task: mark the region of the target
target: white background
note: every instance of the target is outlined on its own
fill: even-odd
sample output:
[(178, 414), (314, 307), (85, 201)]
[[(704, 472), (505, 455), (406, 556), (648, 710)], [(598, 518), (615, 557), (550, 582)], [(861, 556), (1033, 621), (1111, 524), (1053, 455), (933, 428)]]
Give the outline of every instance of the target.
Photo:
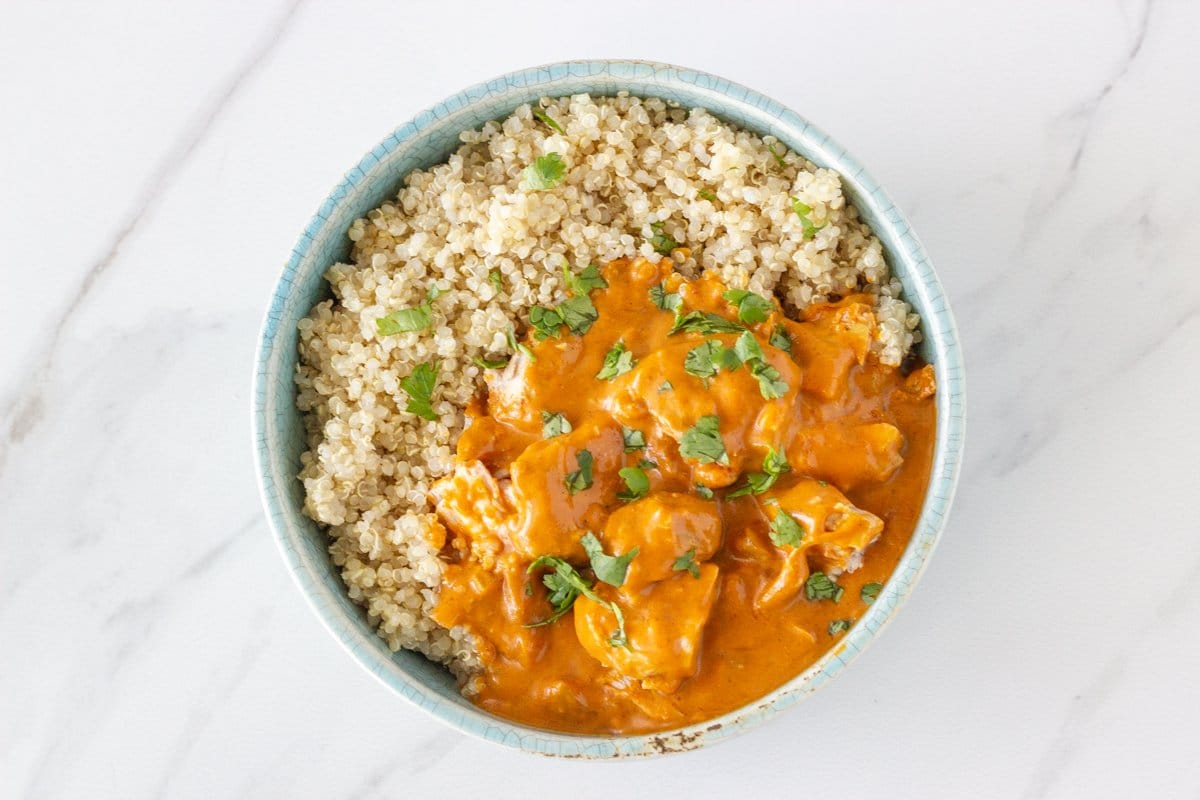
[[(1180, 3), (900, 3), (624, 2), (493, 3), (7, 3), (0, 7), (0, 556), (0, 796), (11, 797), (697, 797), (1127, 798), (1200, 796), (1200, 355), (1200, 5)], [(889, 188), (927, 244), (956, 312), (968, 355), (968, 455), (949, 529), (917, 593), (888, 632), (832, 686), (754, 733), (702, 752), (634, 764), (547, 761), (462, 737), (390, 694), (342, 653), (305, 606), (275, 552), (256, 499), (248, 428), (251, 363), (258, 323), (277, 273), (310, 214), (359, 156), (417, 111), (474, 82), (536, 63), (587, 57), (653, 58), (711, 71), (773, 96), (828, 130)]]

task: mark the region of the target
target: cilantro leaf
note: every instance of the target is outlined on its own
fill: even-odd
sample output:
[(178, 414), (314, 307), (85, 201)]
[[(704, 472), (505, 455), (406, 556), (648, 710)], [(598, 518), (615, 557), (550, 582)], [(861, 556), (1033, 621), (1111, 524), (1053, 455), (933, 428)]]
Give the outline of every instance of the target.
[(433, 410), (431, 400), (432, 393), (437, 381), (439, 368), (436, 362), (418, 364), (406, 377), (400, 380), (400, 387), (409, 395), (405, 410), (431, 421), (439, 419), (439, 415)]
[(624, 451), (629, 453), (646, 447), (646, 440), (643, 432), (636, 429), (627, 428), (622, 425), (622, 432), (624, 444)]
[(694, 427), (685, 432), (680, 442), (680, 454), (685, 458), (694, 459), (704, 463), (717, 463), (723, 465), (729, 465), (729, 458), (719, 431), (719, 418), (715, 415), (701, 416)]
[(674, 560), (672, 567), (673, 571), (687, 571), (694, 579), (699, 579), (700, 575), (700, 570), (695, 561), (696, 553), (694, 546), (685, 553)]
[(585, 294), (570, 297), (558, 306), (557, 313), (570, 330), (577, 335), (584, 335), (598, 319), (599, 315), (589, 296)]
[(423, 331), (428, 328), (432, 320), (432, 303), (441, 294), (441, 290), (434, 284), (428, 289), (426, 302), (418, 307), (398, 310), (376, 320), (376, 328), (379, 335), (392, 335), (400, 333)]
[(781, 145), (778, 152), (775, 148), (775, 144), (773, 143), (767, 145), (769, 151), (772, 156), (780, 167), (786, 167), (787, 163), (784, 156), (787, 152), (787, 148)]
[(643, 497), (648, 493), (650, 485), (648, 476), (641, 467), (624, 467), (619, 470), (619, 475), (625, 483), (627, 489), (618, 493), (618, 498), (624, 501), (631, 501)]
[(753, 494), (762, 494), (773, 486), (780, 475), (791, 470), (784, 454), (777, 452), (772, 447), (764, 458), (762, 472), (747, 473), (747, 480), (746, 484), (729, 492), (726, 497), (733, 498)]
[(875, 601), (883, 587), (882, 583), (872, 582), (863, 585), (860, 590), (860, 597), (862, 601), (869, 604)]
[(489, 273), (489, 281), (497, 294), (499, 294), (503, 289), (503, 282), (502, 275), (499, 269), (492, 269)]
[(669, 332), (669, 336), (682, 332), (693, 332), (708, 335), (720, 333), (738, 333), (746, 329), (742, 325), (719, 315), (709, 312), (693, 311), (681, 316), (677, 316), (674, 324)]
[(658, 389), (659, 393), (673, 391), (673, 386), (669, 380), (664, 380)]
[(750, 371), (758, 381), (761, 395), (767, 399), (776, 399), (785, 395), (788, 389), (788, 384), (783, 380), (778, 370), (761, 359), (749, 364)]
[(580, 491), (590, 488), (593, 484), (592, 470), (594, 458), (588, 449), (580, 449), (575, 456), (579, 469), (567, 474), (564, 479), (564, 483), (568, 491), (572, 495)]
[(517, 340), (511, 324), (506, 331), (506, 338), (512, 350), (516, 353), (524, 354), (531, 361), (535, 361), (536, 357), (530, 348), (523, 343)]
[(716, 194), (710, 190), (706, 189), (702, 189), (697, 193), (700, 198), (711, 202), (715, 202), (718, 199)]
[(563, 323), (563, 317), (557, 309), (540, 306), (533, 306), (530, 310), (530, 325), (534, 329), (536, 339), (542, 340), (559, 335), (559, 329)]
[(668, 235), (664, 233), (665, 224), (662, 222), (654, 222), (649, 225), (654, 235), (648, 240), (654, 250), (660, 254), (665, 255), (670, 255), (679, 245), (675, 240)]
[(602, 367), (595, 376), (599, 379), (610, 381), (621, 375), (631, 371), (636, 363), (631, 352), (627, 351), (622, 340), (618, 340), (606, 354)]
[(802, 541), (805, 532), (802, 525), (793, 517), (781, 508), (778, 508), (775, 517), (771, 522), (769, 536), (772, 542), (778, 546), (798, 546)]
[(552, 118), (538, 105), (532, 105), (531, 108), (532, 115), (537, 119), (559, 133), (565, 135), (565, 131), (559, 123)]
[(573, 428), (568, 420), (560, 413), (556, 412), (542, 411), (541, 416), (543, 428), (542, 432), (545, 439), (551, 438), (571, 432)]
[(645, 470), (657, 469), (658, 465), (654, 462), (648, 459), (644, 458), (639, 461), (637, 466), (642, 469)]
[(752, 324), (765, 321), (774, 309), (774, 305), (767, 299), (750, 291), (738, 289), (730, 289), (723, 294), (724, 298), (738, 309), (738, 317), (741, 322), (748, 324)]
[(551, 189), (562, 181), (567, 167), (558, 153), (552, 152), (542, 156), (537, 157), (533, 163), (525, 168), (522, 173), (525, 185), (529, 190), (539, 191)]
[(598, 580), (615, 587), (620, 587), (625, 581), (629, 565), (639, 552), (639, 548), (635, 547), (623, 555), (617, 556), (611, 556), (604, 553), (602, 545), (593, 533), (588, 532), (581, 539), (581, 543), (589, 558), (591, 567)]
[(790, 337), (785, 328), (781, 324), (772, 331), (768, 342), (773, 346), (788, 353), (792, 353), (792, 342)]
[(682, 299), (679, 293), (668, 293), (665, 288), (664, 284), (660, 284), (654, 286), (649, 289), (649, 295), (652, 303), (660, 309), (668, 311), (678, 312), (682, 305)]
[(543, 576), (543, 583), (550, 592), (548, 599), (553, 609), (551, 616), (541, 621), (525, 624), (526, 628), (541, 627), (552, 623), (564, 615), (571, 609), (577, 598), (581, 595), (609, 609), (614, 615), (618, 626), (608, 640), (610, 646), (628, 646), (623, 613), (617, 604), (606, 601), (593, 591), (592, 584), (581, 576), (575, 568), (563, 559), (554, 556), (544, 555), (534, 560), (527, 569), (527, 574), (547, 567), (553, 570)]
[(832, 637), (848, 631), (852, 624), (853, 620), (849, 619), (839, 619), (831, 621), (828, 625), (828, 632)]
[(765, 357), (760, 345), (754, 335), (749, 331), (745, 331), (735, 342), (734, 351), (741, 361), (748, 364), (754, 361), (763, 361)]
[(505, 367), (509, 362), (509, 358), (491, 359), (477, 355), (473, 360), (476, 365), (484, 369), (496, 369)]
[(705, 499), (712, 500), (714, 497), (714, 493), (712, 489), (701, 484), (696, 484), (694, 488), (698, 495)]
[(705, 342), (688, 351), (684, 360), (684, 368), (687, 373), (703, 379), (714, 377), (719, 368), (721, 352), (725, 349), (717, 340), (706, 340)]
[(792, 210), (796, 213), (800, 220), (802, 225), (802, 239), (807, 240), (812, 239), (817, 231), (826, 226), (824, 222), (820, 225), (815, 225), (812, 221), (810, 215), (813, 210), (812, 208), (795, 197), (790, 197)]
[(831, 600), (836, 603), (840, 600), (845, 590), (821, 571), (811, 573), (805, 583), (805, 595), (808, 600)]
[(587, 295), (592, 289), (603, 288), (608, 288), (609, 284), (601, 275), (598, 265), (591, 264), (577, 275), (571, 272), (565, 261), (562, 268), (565, 284), (569, 292), (575, 295)]

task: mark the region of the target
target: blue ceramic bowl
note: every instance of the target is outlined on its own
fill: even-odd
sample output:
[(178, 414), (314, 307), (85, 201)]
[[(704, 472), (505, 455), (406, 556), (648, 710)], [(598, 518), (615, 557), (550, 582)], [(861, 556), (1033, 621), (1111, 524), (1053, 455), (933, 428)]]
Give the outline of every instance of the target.
[[(943, 529), (959, 473), (964, 433), (964, 381), (959, 341), (944, 292), (923, 249), (900, 210), (858, 162), (828, 136), (790, 109), (749, 89), (705, 73), (657, 63), (622, 61), (579, 61), (521, 70), (468, 88), (403, 124), (360, 161), (330, 193), (298, 240), (274, 290), (260, 335), (253, 395), (254, 447), (262, 500), (284, 560), (312, 609), (353, 658), (388, 687), (457, 729), (499, 743), (546, 755), (600, 758), (646, 756), (700, 747), (749, 729), (813, 693), (843, 669), (894, 616), (920, 576)], [(922, 320), (921, 355), (935, 366), (937, 381), (937, 446), (931, 482), (916, 531), (896, 570), (877, 600), (836, 647), (798, 677), (752, 704), (709, 722), (662, 734), (626, 736), (567, 735), (524, 726), (484, 713), (462, 697), (448, 672), (412, 652), (392, 653), (373, 631), (362, 609), (349, 600), (338, 572), (327, 555), (327, 537), (302, 511), (302, 485), (297, 479), (305, 439), (292, 378), (297, 360), (297, 324), (328, 291), (321, 276), (332, 263), (348, 258), (347, 231), (352, 221), (394, 196), (408, 172), (440, 162), (458, 146), (459, 132), (508, 115), (516, 106), (543, 97), (575, 94), (610, 95), (622, 90), (676, 101), (686, 107), (702, 107), (722, 118), (760, 134), (771, 134), (815, 163), (840, 173), (845, 191), (882, 242), (891, 268)]]

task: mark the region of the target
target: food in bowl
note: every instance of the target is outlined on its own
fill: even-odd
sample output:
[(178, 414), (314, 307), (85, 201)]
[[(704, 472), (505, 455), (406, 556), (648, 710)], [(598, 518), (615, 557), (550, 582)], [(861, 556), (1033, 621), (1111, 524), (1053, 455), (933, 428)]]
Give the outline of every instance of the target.
[(474, 703), (496, 714), (540, 727), (588, 734), (667, 730), (742, 706), (789, 680), (834, 646), (888, 578), (914, 529), (929, 474), (934, 432), (933, 373), (910, 354), (918, 322), (890, 275), (878, 242), (842, 195), (838, 178), (768, 139), (723, 123), (700, 109), (673, 108), (661, 100), (580, 95), (520, 107), (508, 118), (462, 134), (463, 145), (443, 164), (408, 175), (399, 196), (351, 226), (352, 263), (334, 264), (326, 275), (334, 293), (300, 323), (299, 408), (305, 413), (310, 449), (302, 458), (307, 514), (327, 526), (344, 582), (392, 649), (412, 648), (451, 668)]

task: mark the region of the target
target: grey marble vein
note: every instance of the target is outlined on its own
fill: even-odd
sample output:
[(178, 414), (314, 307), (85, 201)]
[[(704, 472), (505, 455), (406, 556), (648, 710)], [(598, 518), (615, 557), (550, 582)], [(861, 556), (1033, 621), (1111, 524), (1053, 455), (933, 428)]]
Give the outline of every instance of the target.
[(288, 0), (277, 19), (270, 26), (263, 37), (210, 101), (198, 108), (193, 120), (161, 158), (140, 192), (132, 212), (115, 230), (101, 256), (88, 267), (82, 279), (70, 295), (47, 335), (40, 339), (40, 349), (32, 359), (33, 369), (25, 379), (19, 382), (24, 387), (0, 416), (0, 476), (4, 470), (9, 450), (24, 440), (42, 419), (44, 386), (54, 367), (63, 336), (73, 317), (87, 301), (96, 284), (120, 258), (122, 249), (141, 229), (144, 222), (178, 178), (228, 107), (254, 78), (283, 39), (304, 0)]

